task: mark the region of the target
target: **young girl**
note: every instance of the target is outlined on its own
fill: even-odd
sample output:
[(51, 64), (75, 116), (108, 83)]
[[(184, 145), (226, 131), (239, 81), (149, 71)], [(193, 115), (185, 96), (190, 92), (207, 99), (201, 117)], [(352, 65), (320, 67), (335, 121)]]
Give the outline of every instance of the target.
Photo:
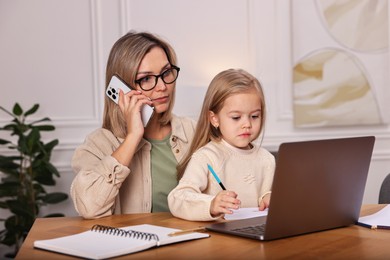
[[(169, 208), (173, 215), (188, 220), (205, 221), (217, 219), (225, 214), (233, 213), (232, 209), (237, 209), (241, 207), (259, 207), (260, 211), (268, 207), (270, 199), (271, 187), (275, 166), (275, 159), (268, 151), (252, 142), (263, 132), (265, 118), (265, 102), (262, 88), (258, 80), (247, 72), (243, 70), (230, 69), (219, 73), (212, 81), (207, 91), (190, 150), (178, 166), (178, 177), (182, 177), (177, 187), (171, 191), (168, 197)], [(208, 165), (214, 170), (227, 190), (223, 190), (209, 170)]]

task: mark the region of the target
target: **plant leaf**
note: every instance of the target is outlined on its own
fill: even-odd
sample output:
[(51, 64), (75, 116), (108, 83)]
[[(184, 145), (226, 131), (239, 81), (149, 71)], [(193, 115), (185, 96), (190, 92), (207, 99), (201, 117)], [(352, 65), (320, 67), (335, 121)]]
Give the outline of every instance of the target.
[(39, 129), (33, 128), (32, 130), (27, 137), (27, 146), (29, 153), (27, 154), (32, 155), (36, 150), (37, 152), (37, 146), (39, 145), (40, 139), (40, 134), (38, 130)]
[(11, 131), (15, 132), (17, 128), (17, 125), (15, 124), (7, 124), (9, 125), (5, 125), (2, 129), (3, 130)]
[(31, 227), (35, 219), (31, 217), (27, 216), (19, 215), (14, 215), (10, 217), (5, 221), (4, 225), (7, 229), (8, 232), (13, 233), (16, 240), (23, 239), (24, 239)]
[(51, 214), (45, 215), (44, 218), (61, 217), (64, 217), (65, 215), (61, 213), (53, 213)]
[(59, 144), (59, 140), (57, 139), (55, 139), (49, 142), (44, 145), (44, 149), (49, 153), (53, 150), (53, 148)]
[(0, 208), (8, 209), (8, 206), (6, 202), (0, 201)]
[(35, 193), (38, 194), (46, 193), (46, 191), (43, 186), (38, 183), (34, 183), (34, 185), (33, 185)]
[(41, 131), (51, 131), (55, 130), (55, 127), (52, 125), (40, 125), (38, 126), (34, 126), (37, 128)]
[(20, 165), (19, 164), (14, 162), (15, 161), (17, 161), (21, 159), (19, 156), (4, 156), (0, 155), (0, 171), (7, 174), (15, 174), (15, 171), (19, 169)]
[(23, 111), (23, 110), (19, 104), (17, 103), (16, 102), (13, 108), (13, 114), (17, 116), (18, 116), (22, 115)]
[(26, 112), (25, 112), (24, 116), (26, 117), (30, 115), (35, 113), (38, 109), (39, 108), (39, 104), (33, 104), (35, 105), (31, 108)]
[(2, 236), (1, 243), (6, 245), (11, 246), (16, 243), (17, 239), (15, 237), (15, 233), (13, 232), (8, 231), (3, 235)]
[(55, 192), (51, 193), (45, 195), (47, 196), (43, 196), (42, 199), (45, 203), (51, 204), (55, 204), (63, 201), (67, 199), (68, 197), (68, 195), (64, 193), (58, 192)]
[(52, 186), (56, 183), (51, 172), (45, 167), (40, 167), (33, 170), (34, 174), (33, 179), (34, 177), (34, 180), (44, 185)]
[(49, 171), (53, 174), (58, 177), (60, 177), (60, 175), (57, 169), (54, 165), (49, 162), (50, 163), (46, 163), (46, 167), (48, 171)]
[(7, 144), (12, 142), (4, 139), (1, 139), (0, 137), (0, 145), (2, 145)]
[(19, 182), (10, 182), (6, 183), (0, 183), (0, 197), (10, 197), (17, 196), (18, 192), (17, 194), (18, 189), (21, 186)]
[[(4, 173), (10, 175), (7, 177), (14, 176), (12, 177), (17, 178), (19, 176), (19, 172), (18, 169), (2, 168), (0, 168), (0, 171)], [(3, 182), (6, 178), (2, 178)]]
[(34, 125), (41, 122), (47, 121), (51, 121), (52, 120), (48, 117), (44, 117), (46, 118), (42, 118), (42, 119), (31, 122), (30, 125)]
[(10, 200), (6, 201), (9, 208), (12, 213), (19, 216), (26, 216), (34, 218), (36, 217), (32, 211), (31, 206), (30, 208), (25, 199), (24, 201), (18, 200)]

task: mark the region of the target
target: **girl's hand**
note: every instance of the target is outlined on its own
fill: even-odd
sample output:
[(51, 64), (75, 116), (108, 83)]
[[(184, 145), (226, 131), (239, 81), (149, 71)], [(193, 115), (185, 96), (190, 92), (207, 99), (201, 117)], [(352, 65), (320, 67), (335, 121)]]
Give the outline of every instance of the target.
[(211, 216), (215, 217), (222, 214), (231, 214), (234, 212), (230, 209), (238, 209), (241, 203), (237, 198), (237, 194), (235, 192), (231, 191), (220, 191), (214, 198), (211, 202), (210, 208), (210, 212)]
[(269, 207), (270, 200), (271, 194), (269, 194), (271, 193), (267, 194), (260, 200), (259, 205), (259, 210), (262, 211)]
[(144, 133), (144, 128), (141, 115), (141, 110), (143, 105), (147, 104), (152, 105), (152, 101), (146, 96), (137, 90), (133, 90), (125, 94), (122, 90), (119, 90), (119, 100), (118, 104), (126, 122), (128, 135), (137, 135), (140, 139)]

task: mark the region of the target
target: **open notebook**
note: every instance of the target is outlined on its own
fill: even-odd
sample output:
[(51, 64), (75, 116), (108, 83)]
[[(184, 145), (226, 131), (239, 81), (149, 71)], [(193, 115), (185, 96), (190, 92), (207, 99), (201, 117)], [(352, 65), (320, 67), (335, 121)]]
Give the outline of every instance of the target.
[(390, 205), (388, 205), (384, 207), (384, 208), (377, 212), (373, 214), (359, 218), (357, 224), (368, 228), (375, 229), (390, 229)]
[(174, 243), (191, 240), (209, 237), (208, 233), (189, 233), (176, 236), (169, 236), (168, 234), (181, 230), (147, 224), (143, 224), (119, 228), (97, 225), (93, 226), (91, 230), (76, 234), (53, 239), (43, 240), (38, 240), (34, 242), (34, 247), (37, 248), (84, 258), (93, 259), (104, 259), (137, 252), (151, 248)]

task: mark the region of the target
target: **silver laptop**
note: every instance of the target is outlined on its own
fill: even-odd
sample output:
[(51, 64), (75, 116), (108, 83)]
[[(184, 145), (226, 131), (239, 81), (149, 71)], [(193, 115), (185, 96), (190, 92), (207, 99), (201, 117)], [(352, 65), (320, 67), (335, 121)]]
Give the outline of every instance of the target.
[(221, 232), (261, 240), (271, 240), (352, 225), (358, 220), (375, 139), (372, 135), (363, 137), (358, 137), (334, 139), (284, 143), (280, 145), (277, 157), (270, 204), (268, 216), (211, 224), (206, 226), (207, 230)]

